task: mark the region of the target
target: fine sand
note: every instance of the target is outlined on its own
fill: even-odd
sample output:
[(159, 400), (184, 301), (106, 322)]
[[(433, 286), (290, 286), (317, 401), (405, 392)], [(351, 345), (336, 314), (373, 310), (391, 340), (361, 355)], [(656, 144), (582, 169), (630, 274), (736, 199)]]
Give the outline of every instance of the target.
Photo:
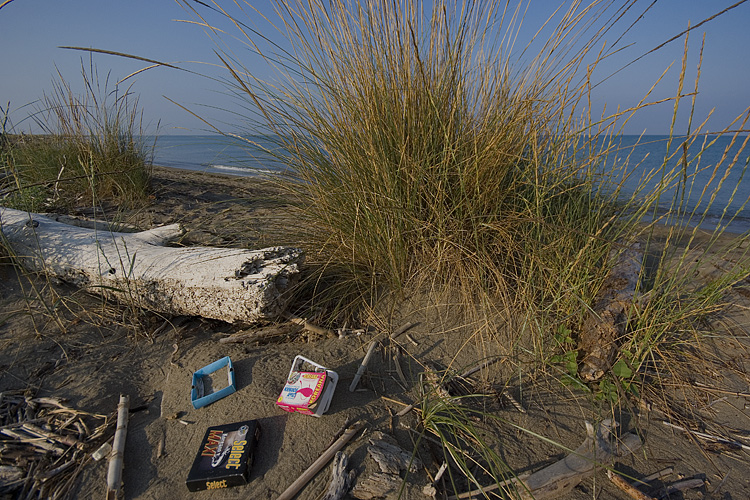
[[(454, 318), (419, 311), (409, 315), (396, 311), (389, 324), (372, 325), (364, 334), (326, 339), (307, 332), (297, 332), (289, 322), (276, 325), (283, 333), (267, 343), (223, 344), (220, 339), (243, 330), (269, 328), (265, 325), (232, 325), (196, 318), (162, 318), (109, 304), (64, 285), (53, 285), (59, 297), (57, 315), (63, 319), (64, 333), (34, 298), (32, 284), (42, 290), (46, 285), (43, 279), (28, 280), (5, 261), (0, 266), (0, 389), (2, 393), (66, 398), (68, 406), (98, 414), (114, 414), (121, 393), (130, 395), (132, 408), (124, 456), (123, 491), (127, 499), (275, 499), (319, 456), (347, 421), (360, 420), (366, 428), (344, 448), (359, 481), (380, 470), (367, 451), (368, 439), (376, 429), (393, 435), (405, 450), (416, 450), (424, 466), (409, 475), (401, 498), (426, 498), (421, 491), (443, 462), (440, 450), (430, 440), (420, 439), (417, 411), (398, 418), (394, 415), (417, 396), (418, 376), (426, 365), (463, 371), (498, 351), (451, 323)], [(704, 329), (713, 333), (694, 351), (688, 350), (672, 381), (668, 372), (659, 374), (667, 392), (660, 398), (631, 399), (614, 414), (604, 403), (560, 384), (542, 370), (518, 369), (522, 360), (507, 358), (474, 375), (472, 392), (483, 390), (491, 395), (474, 404), (503, 418), (508, 424), (478, 422), (494, 449), (517, 473), (532, 472), (562, 458), (571, 449), (575, 449), (585, 437), (585, 422), (615, 416), (620, 422), (619, 432), (640, 432), (645, 446), (634, 455), (618, 460), (617, 468), (638, 478), (672, 466), (675, 472), (663, 480), (665, 484), (689, 478), (705, 479), (704, 487), (677, 494), (671, 498), (750, 499), (750, 454), (739, 446), (697, 439), (663, 424), (680, 416), (696, 430), (750, 445), (750, 394), (746, 329), (750, 322), (750, 300), (745, 281), (727, 297), (731, 307), (707, 319)], [(274, 198), (275, 189), (255, 179), (155, 168), (153, 203), (127, 219), (143, 228), (180, 221), (189, 231), (182, 243), (260, 248), (275, 244), (263, 229), (271, 217), (284, 216), (284, 205)], [(224, 490), (189, 493), (184, 482), (207, 427), (256, 418), (263, 428), (249, 484)], [(320, 418), (283, 412), (275, 404), (294, 357), (300, 354), (336, 371), (340, 378), (329, 412)], [(235, 366), (237, 392), (201, 409), (192, 409), (190, 398), (192, 372), (225, 356), (230, 356)], [(76, 498), (105, 498), (106, 462), (87, 460), (77, 478)], [(564, 498), (630, 498), (611, 484), (601, 470)], [(381, 341), (356, 392), (347, 390), (370, 342), (411, 322), (419, 323), (396, 342)], [(330, 466), (315, 477), (296, 498), (310, 500), (321, 499), (329, 483)], [(727, 262), (707, 260), (695, 278), (697, 282), (716, 273)], [(139, 320), (140, 334), (131, 325)]]

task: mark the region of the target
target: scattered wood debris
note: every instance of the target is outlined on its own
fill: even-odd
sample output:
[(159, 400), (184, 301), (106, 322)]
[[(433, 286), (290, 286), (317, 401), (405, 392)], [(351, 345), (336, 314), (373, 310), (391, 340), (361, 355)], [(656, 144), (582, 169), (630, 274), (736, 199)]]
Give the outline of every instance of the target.
[(76, 493), (76, 480), (83, 469), (90, 461), (92, 453), (111, 438), (114, 431), (114, 415), (94, 414), (72, 408), (59, 398), (35, 398), (22, 391), (7, 391), (0, 394), (0, 495), (11, 494), (18, 498), (45, 498), (68, 499), (74, 498)]
[(312, 464), (279, 496), (277, 500), (290, 500), (296, 496), (307, 484), (335, 455), (339, 451), (362, 429), (362, 424), (356, 423), (349, 426), (333, 444), (323, 452), (323, 454)]
[(677, 425), (667, 421), (663, 421), (664, 425), (677, 430), (682, 431), (704, 440), (715, 443), (727, 446), (731, 449), (741, 449), (745, 451), (750, 451), (750, 446), (744, 444), (736, 440), (728, 439), (723, 437), (697, 431), (691, 430), (679, 425)]
[(629, 496), (635, 500), (653, 500), (665, 498), (674, 493), (684, 491), (688, 489), (698, 489), (704, 487), (705, 483), (704, 479), (696, 477), (675, 482), (671, 484), (661, 485), (652, 485), (651, 483), (673, 473), (673, 469), (669, 467), (643, 478), (628, 482), (613, 469), (608, 470), (607, 474), (611, 482)]

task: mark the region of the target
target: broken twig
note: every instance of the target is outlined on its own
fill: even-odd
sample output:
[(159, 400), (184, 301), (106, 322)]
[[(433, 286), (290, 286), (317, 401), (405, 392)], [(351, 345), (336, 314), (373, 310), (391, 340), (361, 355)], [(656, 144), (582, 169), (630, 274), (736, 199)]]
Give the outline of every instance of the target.
[(608, 470), (607, 473), (608, 477), (612, 483), (628, 495), (635, 500), (654, 500), (652, 496), (647, 495), (628, 482), (621, 476), (612, 470)]
[(410, 322), (412, 323), (407, 323), (403, 325), (394, 332), (390, 337), (391, 340), (394, 340), (406, 332), (419, 324), (418, 322)]
[(674, 483), (666, 488), (663, 492), (661, 492), (658, 498), (660, 499), (665, 498), (674, 493), (680, 491), (684, 491), (688, 489), (697, 489), (703, 487), (705, 484), (705, 480), (697, 478), (692, 479), (688, 479)]
[(697, 431), (694, 431), (667, 421), (663, 421), (663, 424), (674, 429), (685, 432), (705, 440), (713, 441), (727, 445), (734, 448), (750, 451), (750, 446), (744, 444), (738, 441), (732, 440), (709, 434)]

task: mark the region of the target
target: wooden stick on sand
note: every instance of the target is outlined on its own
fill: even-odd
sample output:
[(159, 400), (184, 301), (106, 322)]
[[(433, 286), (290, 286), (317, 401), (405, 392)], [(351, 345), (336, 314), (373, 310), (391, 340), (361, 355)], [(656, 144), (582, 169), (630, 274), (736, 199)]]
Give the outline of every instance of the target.
[(127, 431), (129, 403), (129, 396), (125, 395), (120, 395), (120, 400), (118, 406), (118, 412), (117, 425), (114, 439), (113, 450), (110, 456), (107, 477), (107, 489), (106, 500), (116, 500), (120, 486), (122, 473), (124, 450)]
[(354, 392), (360, 379), (364, 372), (378, 342), (377, 340), (373, 340), (370, 344), (367, 352), (356, 373), (350, 385), (349, 390), (350, 392)]
[(295, 497), (300, 490), (332, 459), (336, 453), (343, 448), (362, 427), (358, 422), (352, 426), (346, 429), (342, 436), (337, 439), (312, 465), (279, 496), (277, 500), (290, 500)]

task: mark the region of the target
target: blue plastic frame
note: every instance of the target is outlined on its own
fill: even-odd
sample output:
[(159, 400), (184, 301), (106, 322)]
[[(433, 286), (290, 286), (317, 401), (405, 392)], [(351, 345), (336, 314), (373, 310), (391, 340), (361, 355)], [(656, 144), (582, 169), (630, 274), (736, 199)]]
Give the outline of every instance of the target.
[[(191, 401), (194, 408), (197, 409), (212, 403), (235, 392), (236, 392), (235, 377), (233, 366), (230, 357), (227, 356), (206, 366), (194, 372), (192, 380), (191, 397)], [(197, 385), (200, 379), (209, 375), (225, 367), (228, 367), (228, 385), (220, 390), (198, 397)]]

